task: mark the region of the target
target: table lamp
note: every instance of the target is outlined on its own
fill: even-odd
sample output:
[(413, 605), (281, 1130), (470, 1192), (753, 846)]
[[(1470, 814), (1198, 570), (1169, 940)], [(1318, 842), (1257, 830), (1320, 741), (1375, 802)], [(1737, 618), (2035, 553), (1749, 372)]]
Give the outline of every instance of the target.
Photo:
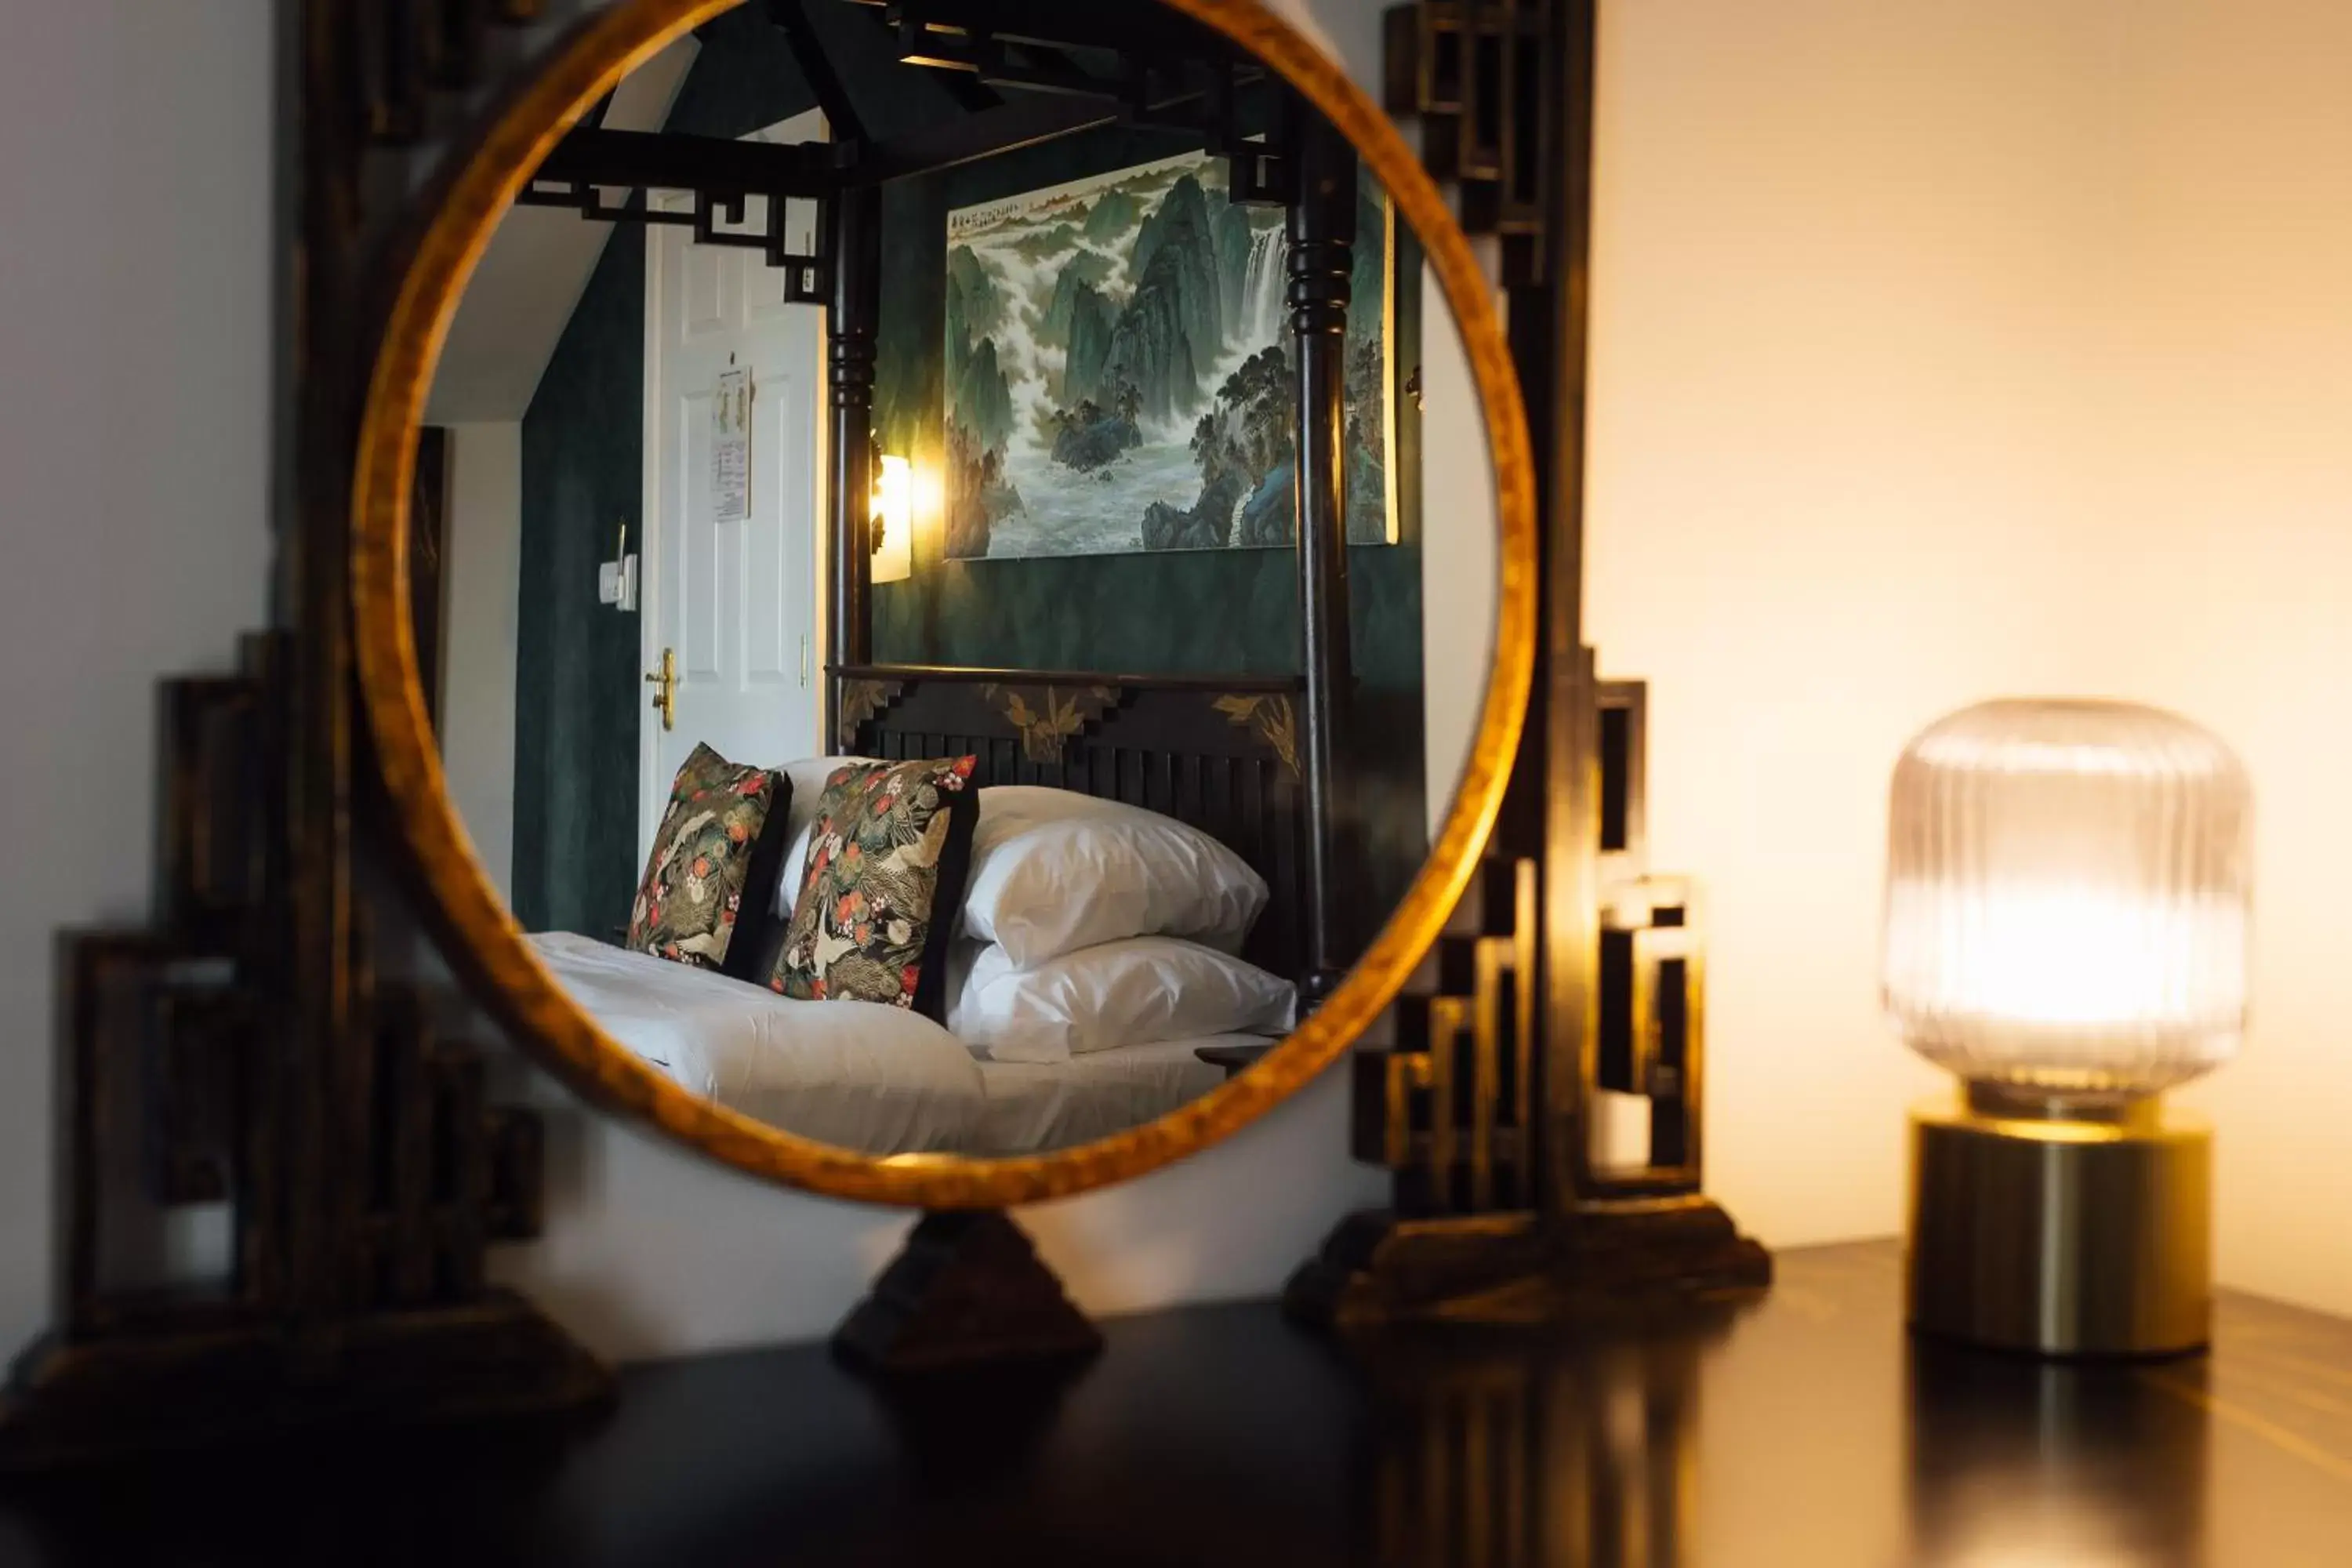
[(2160, 1094), (2228, 1059), (2240, 1041), (2246, 1006), (2252, 806), (2246, 773), (2221, 740), (2175, 714), (2116, 701), (2044, 700), (1989, 701), (1940, 720), (1908, 745), (1893, 776), (1885, 916), (1884, 1006), (1912, 1048), (1958, 1076), (1958, 1091), (1913, 1111), (1906, 1265), (1909, 1321), (1922, 1332), (2047, 1355), (2136, 1356), (2186, 1352), (2207, 1343), (2210, 1289), (2210, 1129), (2161, 1103)]

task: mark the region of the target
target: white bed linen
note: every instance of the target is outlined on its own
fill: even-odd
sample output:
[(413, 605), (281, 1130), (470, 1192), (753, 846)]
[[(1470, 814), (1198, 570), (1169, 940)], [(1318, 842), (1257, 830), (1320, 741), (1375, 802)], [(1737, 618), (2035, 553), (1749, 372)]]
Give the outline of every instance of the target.
[(991, 1133), (991, 1110), (979, 1068), (966, 1046), (940, 1026), (904, 1008), (864, 1002), (790, 1000), (753, 984), (568, 933), (541, 933), (528, 938), (565, 991), (611, 1035), (691, 1091), (788, 1132), (862, 1152), (970, 1152)]
[(1052, 1064), (980, 1062), (987, 1097), (986, 1121), (980, 1139), (967, 1151), (982, 1157), (1029, 1154), (1089, 1142), (1141, 1125), (1202, 1096), (1225, 1079), (1224, 1069), (1199, 1060), (1197, 1047), (1227, 1044), (1261, 1045), (1271, 1043), (1265, 1036), (1225, 1035), (1121, 1047)]
[(1002, 946), (988, 945), (966, 956), (961, 942), (950, 952), (949, 1027), (972, 1048), (996, 1062), (1053, 1063), (1139, 1043), (1251, 1031), (1284, 1032), (1296, 1016), (1296, 985), (1238, 958), (1183, 939), (1149, 935), (1106, 942), (1065, 953), (1033, 969), (1018, 969)]

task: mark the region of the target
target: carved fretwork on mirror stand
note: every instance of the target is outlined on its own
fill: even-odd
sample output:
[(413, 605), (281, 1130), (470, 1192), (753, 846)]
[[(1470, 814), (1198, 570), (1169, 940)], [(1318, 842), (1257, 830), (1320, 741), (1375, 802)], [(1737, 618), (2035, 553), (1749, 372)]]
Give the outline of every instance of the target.
[[(157, 921), (151, 930), (68, 932), (59, 943), (57, 1300), (52, 1330), (17, 1358), (0, 1404), (0, 1468), (349, 1425), (549, 1415), (595, 1405), (609, 1393), (607, 1372), (522, 1297), (487, 1282), (486, 1247), (538, 1234), (541, 1131), (533, 1113), (487, 1105), (482, 1055), (434, 1033), (439, 985), (421, 979), (408, 913), (380, 871), (352, 672), (347, 514), (369, 342), (415, 189), (499, 79), (523, 72), (556, 36), (561, 4), (524, 0), (418, 5), (309, 0), (283, 7), (282, 125), (301, 149), (281, 196), (284, 247), (273, 632), (248, 639), (237, 674), (173, 680), (164, 689)], [(189, 1284), (163, 1262), (190, 1231), (215, 1237), (226, 1257), (209, 1283)]]
[[(1642, 832), (1643, 690), (1600, 681), (1580, 623), (1594, 0), (1423, 0), (1387, 13), (1385, 79), (1389, 111), (1421, 122), (1424, 162), (1453, 190), (1466, 231), (1495, 241), (1514, 358), (1534, 437), (1542, 534), (1540, 637), (1526, 733), (1482, 873), (1438, 949), (1434, 987), (1399, 1003), (1394, 1045), (1354, 1057), (1354, 1152), (1395, 1173), (1391, 1208), (1350, 1215), (1291, 1281), (1285, 1303), (1296, 1317), (1345, 1331), (1427, 1322), (1540, 1325), (1684, 1297), (1720, 1297), (1769, 1285), (1771, 1260), (1702, 1190), (1703, 984), (1698, 912), (1686, 883), (1647, 872)], [(1600, 1148), (1600, 1124), (1618, 1107), (1637, 1114), (1648, 1152), (1620, 1163)]]

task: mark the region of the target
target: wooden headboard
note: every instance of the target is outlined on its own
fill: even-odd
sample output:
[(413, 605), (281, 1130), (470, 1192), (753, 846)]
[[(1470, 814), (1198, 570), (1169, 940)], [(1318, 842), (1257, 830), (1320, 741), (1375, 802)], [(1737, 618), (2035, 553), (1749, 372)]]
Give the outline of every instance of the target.
[(1041, 784), (1141, 806), (1197, 827), (1231, 847), (1266, 879), (1270, 899), (1244, 951), (1249, 960), (1276, 973), (1297, 977), (1305, 972), (1308, 887), (1305, 802), (1299, 776), (1297, 677), (1131, 676), (899, 665), (837, 668), (837, 744), (844, 752), (893, 759), (974, 754), (980, 784)]

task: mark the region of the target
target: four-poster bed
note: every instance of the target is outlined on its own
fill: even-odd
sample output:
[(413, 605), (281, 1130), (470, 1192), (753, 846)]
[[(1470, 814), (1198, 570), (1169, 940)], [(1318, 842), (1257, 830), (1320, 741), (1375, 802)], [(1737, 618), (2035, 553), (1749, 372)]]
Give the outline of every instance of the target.
[[(1252, 952), (1298, 983), (1308, 1005), (1328, 993), (1371, 933), (1349, 917), (1365, 893), (1342, 851), (1339, 784), (1356, 695), (1349, 643), (1346, 355), (1358, 199), (1357, 155), (1347, 141), (1244, 55), (1189, 28), (1160, 39), (1146, 71), (1138, 33), (1055, 6), (1051, 18), (964, 3), (901, 36), (901, 58), (961, 84), (963, 120), (888, 138), (869, 134), (824, 46), (793, 0), (770, 9), (833, 132), (831, 143), (782, 147), (692, 135), (575, 129), (551, 153), (518, 198), (520, 204), (574, 207), (590, 219), (690, 225), (698, 242), (748, 247), (786, 273), (784, 299), (828, 312), (825, 738), (841, 752), (901, 758), (968, 750), (980, 758), (977, 784), (1043, 782), (1160, 811), (1233, 846), (1267, 879), (1273, 897)], [(1183, 133), (1226, 163), (1228, 197), (1238, 205), (1281, 208), (1287, 256), (1283, 341), (1294, 393), (1291, 428), (1298, 629), (1295, 673), (1208, 675), (947, 668), (877, 660), (871, 512), (878, 468), (875, 400), (881, 315), (884, 187), (1115, 123)], [(1023, 692), (1066, 701), (1065, 727), (1048, 731), (1008, 710)], [(1112, 56), (1118, 69), (1092, 75), (1034, 38), (1037, 33)], [(988, 83), (1020, 85), (1040, 68), (1055, 73), (1055, 91), (999, 101)], [(661, 212), (639, 196), (654, 188), (691, 192), (691, 206)], [(786, 211), (814, 206), (814, 244), (795, 245)], [(765, 223), (745, 226), (751, 199), (764, 199)]]

